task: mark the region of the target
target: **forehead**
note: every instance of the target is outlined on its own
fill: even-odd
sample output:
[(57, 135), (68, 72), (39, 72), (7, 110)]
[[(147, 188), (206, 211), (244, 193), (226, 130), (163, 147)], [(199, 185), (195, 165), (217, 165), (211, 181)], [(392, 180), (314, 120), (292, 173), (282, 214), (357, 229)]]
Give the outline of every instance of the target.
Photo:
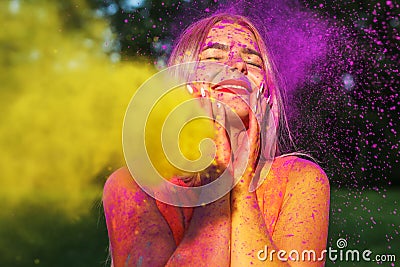
[(235, 45), (250, 48), (259, 51), (256, 39), (254, 35), (249, 28), (243, 25), (237, 23), (226, 21), (222, 21), (215, 24), (210, 30), (206, 38), (204, 46), (210, 45), (212, 43), (220, 43), (232, 46)]

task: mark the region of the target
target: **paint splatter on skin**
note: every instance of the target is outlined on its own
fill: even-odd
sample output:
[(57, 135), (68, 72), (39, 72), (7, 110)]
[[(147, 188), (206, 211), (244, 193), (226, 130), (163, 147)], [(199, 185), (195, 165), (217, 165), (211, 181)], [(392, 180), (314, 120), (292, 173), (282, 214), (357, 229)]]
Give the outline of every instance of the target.
[[(255, 54), (260, 53), (258, 48), (253, 41), (253, 34), (243, 26), (234, 24), (229, 21), (222, 21), (213, 26), (202, 47), (199, 57), (200, 61), (216, 62), (228, 65), (234, 68), (239, 72), (245, 74), (251, 84), (248, 84), (248, 93), (252, 93), (252, 86), (259, 88), (265, 79), (265, 73), (262, 67), (262, 58)], [(245, 94), (240, 95), (228, 93), (218, 93), (219, 91), (211, 90), (211, 96), (212, 96), (234, 109), (236, 114), (243, 118), (248, 116), (249, 102), (249, 96)], [(230, 77), (223, 77), (220, 79), (230, 79)]]
[[(376, 211), (371, 209), (371, 200), (363, 194), (365, 189), (373, 189), (382, 202), (386, 201), (387, 189), (398, 175), (399, 158), (399, 110), (398, 49), (396, 44), (400, 22), (398, 16), (399, 4), (394, 1), (376, 1), (363, 4), (362, 1), (347, 1), (345, 6), (339, 1), (324, 3), (309, 0), (307, 5), (302, 5), (297, 1), (256, 1), (220, 1), (219, 11), (226, 11), (245, 15), (255, 22), (266, 40), (283, 80), (281, 85), (286, 89), (290, 105), (288, 110), (289, 120), (295, 141), (299, 148), (309, 151), (318, 159), (333, 183), (340, 187), (351, 186), (351, 191), (341, 197), (346, 205), (332, 208), (332, 223), (337, 225), (346, 224), (346, 219), (342, 222), (341, 215), (345, 210), (352, 209), (357, 213), (359, 231), (348, 233), (343, 229), (339, 234), (355, 245), (363, 244), (370, 245), (369, 241), (362, 238), (363, 231), (373, 231), (383, 223), (374, 213), (385, 212), (393, 216), (398, 215), (398, 209), (388, 211), (384, 204), (379, 204)], [(399, 224), (389, 223), (386, 237), (389, 250), (395, 239), (399, 238)], [(200, 14), (189, 11), (176, 21), (194, 22)], [(210, 7), (202, 8), (206, 14), (212, 13), (216, 8)], [(338, 236), (334, 236), (328, 243), (334, 247)], [(182, 27), (181, 23), (175, 30), (175, 34), (181, 33)]]
[[(350, 187), (351, 191), (344, 198), (346, 205), (332, 209), (332, 224), (343, 225), (342, 210), (351, 208), (357, 211), (360, 230), (350, 234), (343, 230), (336, 236), (331, 237), (329, 244), (334, 246), (337, 239), (342, 235), (355, 245), (371, 243), (362, 236), (364, 231), (378, 231), (380, 225), (385, 222), (369, 215), (374, 212), (369, 207), (378, 205), (378, 212), (388, 212), (394, 220), (395, 211), (387, 211), (384, 204), (387, 188), (391, 186), (399, 171), (399, 108), (398, 49), (395, 44), (398, 40), (399, 20), (398, 16), (399, 4), (392, 1), (373, 2), (368, 5), (353, 1), (347, 2), (352, 8), (345, 7), (339, 0), (325, 4), (308, 1), (306, 8), (297, 1), (254, 1), (240, 1), (227, 9), (222, 9), (249, 16), (263, 32), (279, 71), (283, 78), (290, 105), (288, 109), (289, 121), (296, 144), (301, 149), (309, 151), (318, 159), (330, 178), (331, 182), (339, 187)], [(399, 235), (399, 227), (388, 223), (387, 235), (388, 250)], [(373, 189), (382, 200), (382, 204), (374, 204), (363, 192), (367, 189)]]
[[(254, 22), (266, 40), (278, 69), (283, 79), (282, 83), (288, 96), (288, 108), (289, 120), (296, 143), (301, 150), (314, 151), (313, 155), (323, 162), (323, 168), (327, 171), (332, 182), (340, 186), (352, 186), (360, 190), (366, 189), (371, 181), (382, 186), (391, 184), (390, 178), (394, 179), (399, 156), (398, 133), (399, 102), (398, 87), (398, 49), (395, 44), (398, 39), (399, 20), (398, 15), (399, 4), (392, 1), (386, 1), (364, 4), (354, 0), (344, 4), (339, 1), (324, 3), (286, 0), (280, 1), (218, 1), (218, 7), (207, 7), (212, 11), (240, 14), (247, 16)], [(203, 14), (188, 10), (179, 20), (190, 23)], [(193, 1), (193, 6), (202, 6), (203, 1)], [(377, 192), (383, 195), (382, 189)]]

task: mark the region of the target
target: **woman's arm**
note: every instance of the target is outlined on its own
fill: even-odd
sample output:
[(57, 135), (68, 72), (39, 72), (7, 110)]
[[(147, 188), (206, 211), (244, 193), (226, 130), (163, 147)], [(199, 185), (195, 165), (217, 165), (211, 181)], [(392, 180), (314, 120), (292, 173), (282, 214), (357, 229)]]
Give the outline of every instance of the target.
[(176, 247), (170, 228), (158, 209), (155, 200), (140, 188), (130, 174), (128, 168), (121, 168), (113, 173), (107, 181), (104, 187), (103, 196), (103, 203), (106, 220), (113, 266), (115, 267), (134, 266), (164, 266), (174, 251)]
[[(195, 208), (189, 227), (178, 247), (176, 247), (171, 230), (164, 218), (157, 207), (156, 201), (139, 187), (131, 176), (127, 168), (121, 168), (112, 174), (105, 184), (103, 195), (103, 200), (112, 257), (112, 266), (116, 267), (129, 266), (211, 266), (229, 266), (229, 247), (231, 226), (230, 219), (230, 205), (229, 194), (218, 200), (203, 207)], [(178, 221), (184, 218), (177, 218)]]
[[(324, 266), (324, 259), (320, 259), (322, 251), (326, 248), (326, 242), (328, 230), (329, 202), (329, 182), (324, 172), (315, 164), (303, 159), (296, 159), (290, 172), (283, 204), (272, 236), (268, 231), (264, 221), (262, 212), (259, 207), (255, 192), (248, 192), (249, 179), (244, 179), (232, 190), (232, 253), (231, 258), (232, 266)], [(298, 256), (291, 250), (296, 250), (299, 255), (298, 261), (283, 261), (290, 256)], [(257, 255), (260, 250), (264, 250), (262, 254)], [(315, 261), (313, 253), (308, 251), (315, 251)], [(279, 260), (278, 256), (284, 260)]]
[(230, 252), (229, 248), (231, 227), (230, 210), (230, 204), (229, 193), (222, 198), (212, 203), (208, 204), (203, 207), (199, 207), (195, 208), (188, 230), (183, 239), (169, 260), (166, 266), (229, 266), (230, 256)]
[[(239, 182), (232, 191), (231, 195), (232, 221), (232, 228), (231, 241), (232, 245), (231, 252), (231, 266), (265, 266), (265, 262), (260, 261), (257, 256), (257, 252), (266, 246), (271, 249), (277, 250), (270, 234), (267, 229), (262, 213), (257, 202), (256, 191), (252, 192), (248, 192), (249, 184), (247, 181), (252, 180), (249, 178), (240, 180)], [(270, 265), (267, 266), (285, 266), (283, 262), (272, 261)]]
[[(193, 215), (190, 222), (189, 227), (181, 242), (169, 260), (166, 266), (229, 266), (230, 260), (231, 211), (230, 210), (230, 195), (229, 193), (221, 198), (204, 206), (194, 208)], [(205, 93), (207, 97), (199, 97), (201, 106), (205, 109), (210, 118), (218, 118), (218, 122), (214, 123), (215, 131), (216, 156), (214, 164), (204, 171), (200, 177), (200, 184), (204, 185), (218, 178), (218, 173), (225, 171), (230, 160), (231, 154), (230, 148), (226, 134), (225, 125), (225, 114), (223, 108), (218, 108), (215, 102), (210, 101), (209, 89)]]
[[(288, 253), (293, 249), (297, 249), (300, 254), (300, 261), (291, 263), (294, 266), (304, 265), (311, 266), (323, 266), (325, 261), (325, 255), (321, 252), (326, 249), (326, 245), (328, 232), (330, 197), (330, 190), (329, 181), (323, 170), (316, 164), (304, 159), (298, 158), (294, 162), (290, 171), (283, 204), (282, 203), (281, 211), (274, 230), (273, 239), (278, 248), (286, 249)], [(311, 250), (315, 252), (315, 262), (311, 254), (311, 261), (307, 261), (308, 257), (306, 250)], [(306, 259), (301, 259), (303, 252)], [(318, 260), (322, 255), (323, 259)]]

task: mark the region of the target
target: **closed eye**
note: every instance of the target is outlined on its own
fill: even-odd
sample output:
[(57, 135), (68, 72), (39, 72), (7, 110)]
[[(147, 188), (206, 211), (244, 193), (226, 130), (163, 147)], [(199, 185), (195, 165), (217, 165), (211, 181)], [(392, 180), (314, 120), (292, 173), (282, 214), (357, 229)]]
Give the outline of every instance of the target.
[(204, 58), (204, 60), (220, 60), (223, 58), (221, 57), (208, 57)]
[(256, 67), (262, 69), (262, 65), (254, 62), (245, 62), (248, 64)]
[(211, 48), (207, 48), (200, 53), (200, 60), (219, 61), (221, 61), (226, 57), (227, 51), (212, 47)]
[(245, 54), (244, 58), (247, 65), (253, 66), (257, 68), (262, 69), (263, 67), (263, 62), (259, 55), (252, 54)]

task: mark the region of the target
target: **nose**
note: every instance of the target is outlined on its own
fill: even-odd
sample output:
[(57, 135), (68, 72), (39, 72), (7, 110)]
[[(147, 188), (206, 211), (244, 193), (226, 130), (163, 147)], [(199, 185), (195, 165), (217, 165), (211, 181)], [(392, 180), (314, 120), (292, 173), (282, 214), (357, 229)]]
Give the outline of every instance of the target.
[(247, 65), (239, 53), (236, 53), (232, 52), (229, 58), (229, 60), (228, 64), (231, 68), (232, 70), (236, 70), (244, 74), (245, 75), (247, 75)]

